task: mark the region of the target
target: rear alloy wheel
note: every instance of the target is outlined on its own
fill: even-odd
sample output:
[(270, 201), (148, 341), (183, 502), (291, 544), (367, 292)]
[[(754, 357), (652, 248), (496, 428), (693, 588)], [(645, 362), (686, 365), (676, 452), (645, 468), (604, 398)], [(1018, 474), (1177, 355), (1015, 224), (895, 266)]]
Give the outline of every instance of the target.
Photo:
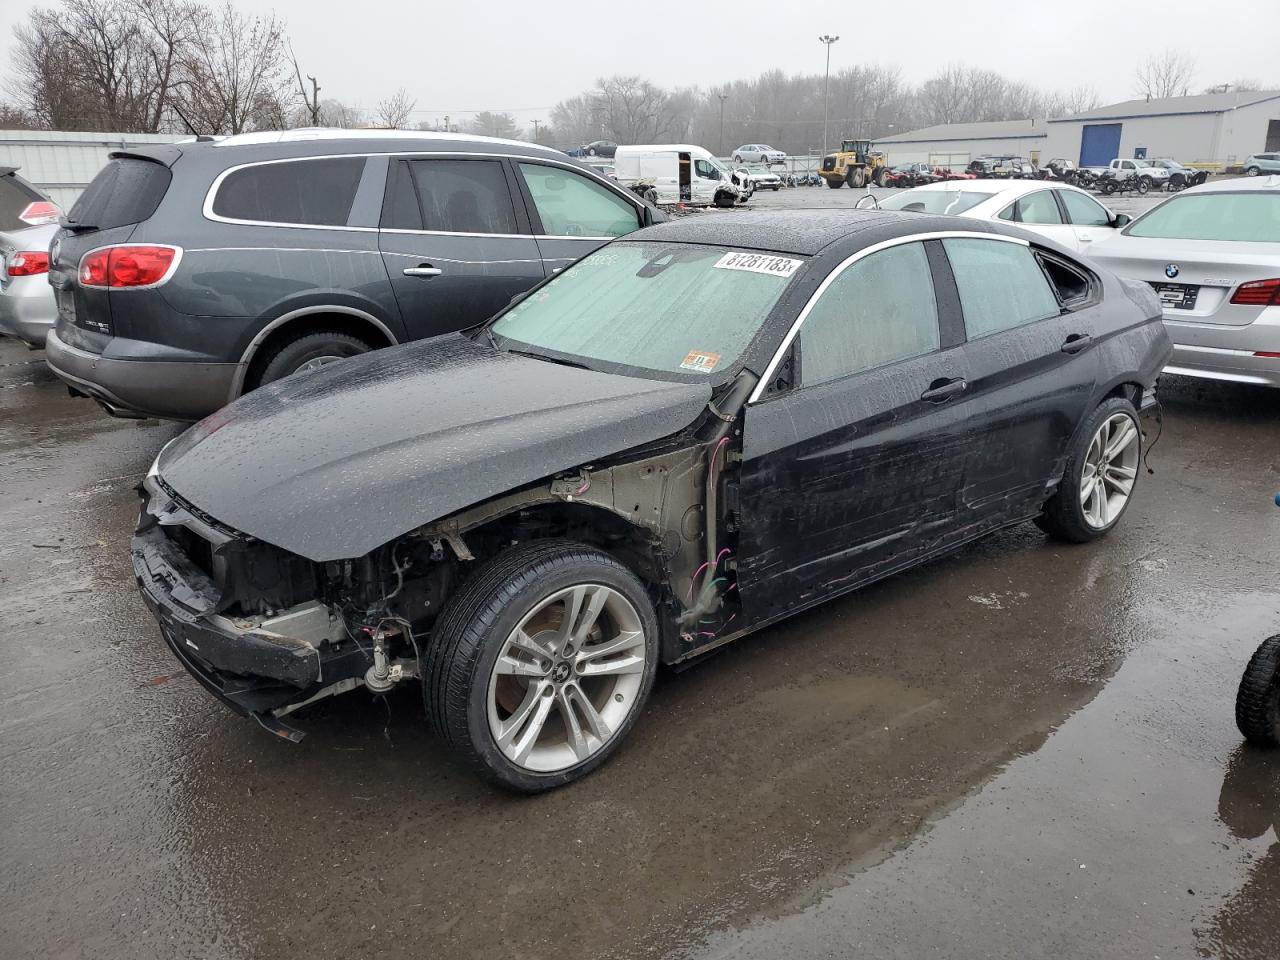
[(501, 785), (524, 792), (539, 792), (572, 782), (603, 764), (634, 724), (653, 684), (658, 659), (657, 622), (643, 584), (614, 558), (592, 548), (567, 541), (546, 541), (519, 545), (502, 554), (471, 576), (451, 599), (436, 626), (422, 669), (424, 697), (434, 727), (466, 765)]
[(1255, 166), (1250, 166), (1245, 172), (1246, 176), (1254, 177), (1259, 176), (1261, 172), (1260, 168)]
[(270, 356), (257, 380), (257, 385), (263, 385), (293, 374), (312, 371), (334, 362), (368, 352), (372, 349), (370, 344), (354, 336), (333, 331), (320, 331), (302, 335), (278, 347)]
[(1099, 539), (1116, 525), (1130, 503), (1139, 475), (1142, 444), (1142, 435), (1136, 410), (1127, 399), (1116, 397), (1102, 403), (1088, 419), (1077, 437), (1058, 488), (1049, 500), (1037, 522), (1040, 527), (1056, 538), (1078, 543)]
[(1237, 727), (1249, 743), (1264, 747), (1280, 747), (1280, 634), (1265, 640), (1255, 652), (1242, 678), (1238, 691), (1235, 710)]

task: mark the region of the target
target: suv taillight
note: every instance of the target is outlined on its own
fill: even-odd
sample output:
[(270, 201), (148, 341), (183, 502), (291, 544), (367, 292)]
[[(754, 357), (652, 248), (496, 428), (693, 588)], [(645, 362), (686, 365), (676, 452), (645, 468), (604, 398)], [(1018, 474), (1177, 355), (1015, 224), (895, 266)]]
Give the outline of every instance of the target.
[(8, 259), (7, 272), (10, 277), (20, 277), (46, 274), (49, 269), (49, 256), (47, 252), (41, 251), (17, 251)]
[(1263, 306), (1280, 305), (1280, 278), (1275, 278), (1244, 283), (1238, 287), (1230, 302), (1237, 305)]
[(22, 212), (18, 214), (18, 218), (29, 225), (43, 225), (57, 222), (62, 212), (56, 204), (50, 201), (34, 201), (24, 208)]
[(131, 288), (154, 286), (166, 280), (181, 254), (179, 247), (138, 244), (107, 247), (91, 251), (82, 258), (79, 269), (79, 283), (86, 287)]

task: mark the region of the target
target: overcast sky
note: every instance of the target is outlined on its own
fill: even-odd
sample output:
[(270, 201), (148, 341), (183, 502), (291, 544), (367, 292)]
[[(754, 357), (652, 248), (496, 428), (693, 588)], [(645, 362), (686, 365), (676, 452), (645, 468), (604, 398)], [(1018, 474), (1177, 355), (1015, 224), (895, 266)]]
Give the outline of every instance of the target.
[[(402, 85), (417, 102), (416, 121), (463, 115), (482, 109), (513, 112), (523, 122), (546, 118), (555, 102), (589, 88), (596, 78), (615, 73), (638, 74), (664, 86), (693, 85), (705, 87), (779, 68), (789, 73), (823, 70), (822, 32), (841, 36), (832, 49), (832, 70), (860, 63), (896, 64), (910, 83), (924, 80), (948, 62), (963, 60), (1048, 89), (1093, 85), (1105, 103), (1134, 97), (1134, 63), (1168, 47), (1184, 50), (1197, 61), (1193, 90), (1245, 77), (1280, 88), (1280, 1), (1256, 0), (1243, 4), (1207, 4), (1200, 0), (1167, 0), (1155, 6), (1121, 0), (1028, 0), (1011, 3), (973, 3), (966, 0), (905, 0), (901, 3), (793, 4), (755, 0), (595, 0), (591, 2), (457, 2), (386, 0), (279, 0), (273, 4), (238, 0), (243, 10), (272, 6), (285, 19), (302, 67), (319, 78), (322, 94), (367, 108)], [(23, 21), (28, 4), (7, 0), (0, 4), (0, 26), (5, 80), (11, 60), (13, 26)], [(1139, 10), (1151, 13), (1138, 24), (1133, 21)], [(1111, 15), (1121, 19), (1115, 27), (1103, 26)]]

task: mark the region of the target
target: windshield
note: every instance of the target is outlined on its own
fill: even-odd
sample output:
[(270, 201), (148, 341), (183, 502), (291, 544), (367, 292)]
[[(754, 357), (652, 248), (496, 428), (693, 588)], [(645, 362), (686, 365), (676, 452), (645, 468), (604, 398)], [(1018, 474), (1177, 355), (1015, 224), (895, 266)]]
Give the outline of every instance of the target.
[(1177, 197), (1167, 201), (1133, 223), (1126, 232), (1130, 236), (1155, 238), (1259, 242), (1280, 242), (1280, 195), (1241, 192), (1237, 193), (1210, 193)]
[(581, 360), (588, 367), (681, 380), (718, 380), (734, 367), (804, 260), (796, 258), (715, 246), (636, 241), (614, 243), (587, 257), (507, 311), (490, 329), (501, 347)]
[(909, 190), (889, 197), (880, 202), (880, 209), (940, 214), (957, 215), (961, 214), (994, 195), (990, 192), (964, 190)]

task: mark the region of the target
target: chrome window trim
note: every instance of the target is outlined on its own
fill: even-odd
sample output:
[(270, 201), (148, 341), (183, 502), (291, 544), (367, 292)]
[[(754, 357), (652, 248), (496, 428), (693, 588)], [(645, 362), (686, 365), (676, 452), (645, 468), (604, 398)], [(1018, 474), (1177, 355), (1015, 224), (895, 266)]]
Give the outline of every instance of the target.
[[(228, 167), (217, 175), (206, 194), (202, 207), (202, 215), (211, 222), (239, 225), (281, 227), (299, 229), (379, 233), (380, 227), (304, 224), (224, 217), (213, 212), (214, 200), (223, 181), (232, 173), (246, 168), (274, 164), (352, 158), (452, 157), (539, 162), (559, 166), (588, 177), (616, 194), (633, 207), (639, 215), (643, 207), (616, 184), (581, 166), (549, 157), (509, 153), (498, 154), (474, 151), (445, 150), (369, 151), (327, 154), (303, 157), (288, 157), (246, 162)], [(384, 232), (449, 236), (546, 239), (591, 240), (613, 240), (615, 237), (599, 237), (517, 234), (467, 233), (440, 231), (388, 229)]]
[(908, 243), (957, 238), (992, 240), (1030, 247), (1030, 241), (1001, 234), (975, 231), (953, 230), (914, 234), (883, 241), (860, 249), (842, 261), (828, 274), (806, 302), (781, 342), (748, 399), (749, 404), (760, 401), (780, 364), (818, 300), (844, 271), (861, 260), (873, 254), (892, 247)]
[[(125, 242), (101, 245), (85, 252), (77, 262), (76, 277), (77, 284), (88, 289), (102, 289), (120, 292), (155, 289), (167, 283), (176, 272), (184, 256), (184, 249), (174, 244), (157, 242)], [(151, 284), (122, 287), (111, 287), (107, 285), (84, 284), (80, 279), (84, 260), (94, 253), (104, 250), (126, 247), (161, 247), (175, 250), (175, 256), (163, 276), (157, 281)]]

